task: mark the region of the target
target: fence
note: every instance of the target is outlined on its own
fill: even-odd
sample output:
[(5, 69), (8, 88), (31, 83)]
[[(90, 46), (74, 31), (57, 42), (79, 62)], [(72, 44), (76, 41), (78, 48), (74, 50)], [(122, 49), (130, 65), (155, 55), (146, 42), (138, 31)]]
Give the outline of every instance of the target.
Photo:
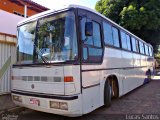
[(9, 93), (10, 91), (10, 83), (11, 69), (11, 65), (15, 62), (16, 58), (16, 36), (12, 35), (4, 34), (5, 33), (0, 33), (0, 94), (2, 94)]

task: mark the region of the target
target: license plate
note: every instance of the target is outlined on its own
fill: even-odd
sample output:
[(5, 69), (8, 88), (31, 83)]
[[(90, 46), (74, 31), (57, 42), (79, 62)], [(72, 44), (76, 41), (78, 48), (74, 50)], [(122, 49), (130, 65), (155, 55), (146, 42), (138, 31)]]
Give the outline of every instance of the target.
[(40, 101), (38, 99), (32, 98), (30, 100), (30, 104), (32, 104), (38, 106), (40, 105)]

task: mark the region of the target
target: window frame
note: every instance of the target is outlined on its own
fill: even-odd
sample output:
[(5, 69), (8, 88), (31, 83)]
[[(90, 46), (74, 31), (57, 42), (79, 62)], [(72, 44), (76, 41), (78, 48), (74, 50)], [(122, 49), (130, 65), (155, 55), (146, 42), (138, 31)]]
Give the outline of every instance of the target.
[[(136, 45), (136, 40), (132, 35), (131, 37), (132, 48), (132, 52), (139, 53), (137, 50)], [(134, 43), (133, 45), (133, 41), (134, 39)]]
[[(94, 45), (94, 40), (94, 35), (91, 36), (93, 44), (93, 45), (87, 44), (81, 40), (82, 42), (82, 51), (81, 49), (82, 53), (82, 63), (85, 64), (102, 64), (104, 53), (103, 43), (102, 28), (102, 24), (99, 22), (95, 20), (97, 19), (92, 19), (86, 16), (82, 16), (86, 18), (86, 23), (89, 19), (93, 24), (95, 23), (99, 25), (100, 38), (101, 46), (99, 47)], [(93, 56), (91, 56), (90, 56), (89, 49), (94, 49), (101, 50), (101, 52), (102, 52), (100, 56), (102, 57), (100, 57), (97, 55), (98, 56), (94, 56), (92, 57), (97, 57), (101, 60), (96, 61), (98, 60), (90, 58)], [(87, 53), (88, 57), (85, 61), (83, 54), (84, 56), (83, 49), (83, 48), (87, 48)], [(82, 33), (82, 29), (80, 29), (81, 33)], [(79, 23), (81, 23), (80, 21)], [(81, 35), (82, 38), (82, 34)], [(93, 28), (94, 30), (94, 27)]]
[[(149, 56), (149, 47), (145, 42), (144, 47), (145, 45), (145, 55)], [(146, 51), (148, 51), (148, 55), (146, 52)], [(146, 48), (147, 46), (147, 50)]]
[[(135, 52), (141, 54), (140, 51), (139, 40), (137, 39), (135, 39), (136, 47), (136, 51), (138, 52)], [(137, 47), (138, 47), (138, 48), (137, 49)]]
[[(104, 20), (102, 23), (103, 27), (102, 25), (103, 33), (103, 41), (105, 46), (107, 46), (112, 47), (117, 49), (121, 49), (121, 44), (120, 37), (119, 28), (112, 24), (107, 21)], [(104, 28), (104, 24), (108, 24), (111, 28), (111, 35), (113, 44), (110, 44), (105, 41), (105, 34), (104, 30), (105, 32)], [(113, 32), (114, 34), (113, 29), (116, 29), (118, 34), (118, 38), (119, 46), (116, 46), (115, 43), (114, 36)]]
[[(120, 38), (119, 29), (117, 27), (113, 26), (112, 27), (112, 35), (113, 43), (113, 47), (120, 48), (121, 46)], [(114, 42), (115, 44), (114, 35), (113, 29), (116, 29), (118, 34), (118, 38), (119, 46), (115, 46)]]
[[(130, 51), (130, 52), (132, 51), (128, 49), (127, 39), (126, 35), (128, 35), (124, 30), (120, 30), (120, 35), (121, 44), (121, 48), (126, 51)], [(125, 40), (126, 46), (126, 48), (123, 47), (122, 35), (121, 37), (122, 34), (121, 33), (124, 33)]]
[[(112, 30), (112, 26), (109, 22), (103, 21), (102, 25), (103, 24), (103, 28), (102, 26), (103, 30), (104, 42), (105, 45), (109, 46), (113, 46), (114, 47), (113, 34)], [(106, 37), (105, 32), (105, 25), (104, 24), (106, 24), (110, 26), (111, 34), (111, 36), (113, 44), (110, 44), (106, 42), (109, 40), (105, 40), (105, 35)]]
[[(92, 23), (95, 23), (99, 25), (99, 33), (100, 37), (99, 35), (100, 39), (100, 45), (102, 46), (98, 47), (100, 46), (95, 46), (95, 43), (93, 38), (93, 46), (98, 48), (102, 48), (103, 46), (103, 41), (102, 43), (103, 38), (102, 35), (101, 24), (94, 20), (92, 20)], [(94, 26), (93, 24), (93, 30), (94, 28)], [(93, 35), (94, 34), (94, 30), (93, 31)], [(94, 38), (94, 35), (92, 37)]]
[[(126, 33), (126, 36), (127, 48), (128, 51), (132, 51), (131, 40), (131, 39), (130, 35)], [(127, 35), (129, 38), (130, 50), (128, 47), (128, 42)]]
[[(145, 46), (144, 46), (144, 42), (143, 42), (139, 40), (139, 48), (140, 48), (140, 54), (145, 55)], [(141, 51), (141, 49), (144, 51)], [(142, 45), (142, 46), (141, 46)], [(142, 48), (141, 48), (142, 47)]]
[[(153, 48), (150, 46), (148, 47), (149, 51), (149, 56), (152, 57), (153, 57)], [(150, 52), (151, 52), (151, 53), (150, 54)]]
[[(105, 49), (106, 46), (109, 47), (120, 50), (128, 51), (128, 52), (145, 55), (147, 56), (145, 50), (145, 43), (146, 42), (142, 41), (134, 35), (124, 29), (120, 28), (122, 27), (117, 26), (111, 22), (103, 18), (100, 19), (102, 20), (99, 20), (100, 17), (96, 15), (94, 13), (90, 13), (92, 14), (89, 14), (89, 18), (95, 18), (91, 20), (96, 22), (98, 21), (102, 21), (101, 22), (97, 22), (101, 25), (101, 36), (102, 36), (101, 40), (102, 40), (101, 42), (103, 49)], [(111, 34), (112, 44), (110, 44), (106, 42), (105, 41), (105, 28), (104, 24), (106, 24), (110, 26)], [(119, 46), (118, 48), (115, 44), (114, 38), (113, 29), (116, 29), (118, 32)], [(122, 31), (125, 35), (127, 47), (126, 49), (122, 47), (121, 32)], [(140, 50), (139, 41), (141, 41), (143, 45), (144, 50), (144, 54), (139, 52), (141, 51)], [(135, 44), (134, 48), (137, 49), (135, 50), (137, 51), (133, 50), (133, 44), (132, 39), (135, 39)], [(130, 43), (130, 47), (128, 44), (128, 40), (127, 36), (129, 36), (130, 40), (129, 45)], [(89, 13), (91, 12), (85, 11), (87, 14), (84, 14), (87, 15)], [(104, 50), (103, 51), (103, 57), (104, 55)], [(87, 17), (88, 19), (88, 16), (84, 16)], [(94, 45), (93, 46), (94, 48)]]

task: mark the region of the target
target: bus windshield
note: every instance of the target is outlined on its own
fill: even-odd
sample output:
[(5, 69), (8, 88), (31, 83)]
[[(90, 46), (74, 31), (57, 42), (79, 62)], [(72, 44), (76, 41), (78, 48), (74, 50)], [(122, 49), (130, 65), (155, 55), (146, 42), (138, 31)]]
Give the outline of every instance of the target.
[(77, 38), (76, 30), (75, 17), (74, 12), (68, 11), (68, 12), (52, 15), (42, 18), (41, 18), (37, 21), (31, 22), (21, 26), (18, 29), (18, 44), (17, 55), (18, 59), (17, 63), (21, 64), (21, 63), (25, 64), (26, 63), (49, 63), (62, 62), (71, 61), (75, 60), (78, 55)]

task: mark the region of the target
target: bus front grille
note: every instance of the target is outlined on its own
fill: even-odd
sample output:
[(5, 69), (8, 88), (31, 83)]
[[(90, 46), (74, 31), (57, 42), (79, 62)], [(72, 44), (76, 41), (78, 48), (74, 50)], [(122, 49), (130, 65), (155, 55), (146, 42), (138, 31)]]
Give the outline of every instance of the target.
[(14, 78), (13, 76), (14, 80), (18, 80), (27, 81), (36, 81), (49, 82), (63, 82), (63, 77), (54, 77), (40, 76), (14, 76)]

